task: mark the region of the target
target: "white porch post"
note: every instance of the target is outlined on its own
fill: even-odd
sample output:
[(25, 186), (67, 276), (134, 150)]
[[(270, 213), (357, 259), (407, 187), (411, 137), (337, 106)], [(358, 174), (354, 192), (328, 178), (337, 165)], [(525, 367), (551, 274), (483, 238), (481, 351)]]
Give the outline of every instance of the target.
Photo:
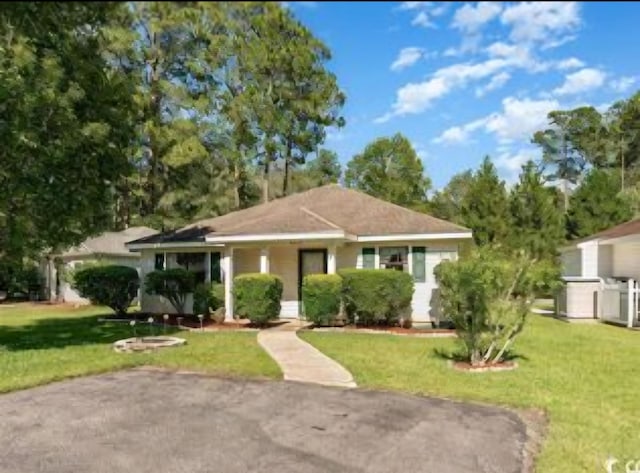
[(269, 248), (265, 247), (260, 249), (260, 273), (266, 274), (265, 273), (270, 273), (270, 265)]
[(233, 248), (225, 248), (223, 259), (224, 282), (225, 302), (225, 321), (234, 321), (234, 304), (232, 292), (233, 286)]
[(328, 248), (327, 257), (327, 273), (330, 274), (335, 274), (336, 272), (336, 246), (331, 244)]
[(634, 279), (629, 279), (627, 283), (627, 327), (632, 328), (635, 317), (636, 307), (635, 301), (636, 299), (636, 285)]
[(209, 251), (205, 252), (205, 260), (204, 264), (205, 270), (205, 282), (207, 283), (211, 283), (211, 253), (212, 252)]

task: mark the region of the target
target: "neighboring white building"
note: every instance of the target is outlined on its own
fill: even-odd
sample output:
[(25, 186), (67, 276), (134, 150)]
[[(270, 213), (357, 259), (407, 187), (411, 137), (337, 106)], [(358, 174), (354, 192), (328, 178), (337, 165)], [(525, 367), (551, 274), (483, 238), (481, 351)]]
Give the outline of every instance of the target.
[[(583, 318), (605, 318), (608, 312), (620, 312), (620, 317), (625, 321), (628, 298), (628, 292), (626, 288), (628, 280), (640, 281), (640, 219), (621, 224), (583, 239), (576, 241), (561, 249), (562, 272), (566, 286), (559, 299), (559, 314), (576, 319)], [(615, 290), (622, 300), (610, 296)], [(629, 308), (634, 304), (632, 299)], [(612, 304), (616, 306), (613, 310)]]
[(140, 271), (140, 253), (131, 253), (125, 245), (127, 242), (155, 234), (157, 231), (151, 228), (140, 226), (142, 227), (132, 227), (119, 232), (106, 232), (98, 236), (87, 239), (79, 245), (59, 254), (53, 254), (44, 259), (41, 266), (45, 282), (45, 292), (50, 300), (84, 304), (89, 302), (80, 296), (65, 279), (64, 274), (76, 268), (85, 263), (98, 261), (103, 263), (133, 267)]
[[(184, 267), (195, 272), (200, 281), (224, 281), (227, 319), (234, 315), (232, 294), (233, 276), (253, 272), (278, 274), (283, 282), (282, 317), (300, 317), (300, 289), (303, 276), (314, 273), (333, 273), (342, 268), (381, 268), (401, 270), (413, 275), (415, 284), (412, 308), (413, 321), (431, 321), (436, 310), (431, 298), (438, 289), (433, 272), (436, 265), (444, 260), (457, 258), (459, 246), (471, 241), (471, 231), (457, 225), (389, 203), (354, 190), (346, 189), (334, 184), (313, 189), (218, 217), (200, 221), (170, 233), (159, 234), (128, 243), (127, 248), (142, 253), (141, 278), (155, 269)], [(171, 305), (162, 296), (148, 295), (142, 290), (142, 311), (156, 313), (173, 312)], [(192, 311), (188, 302), (187, 312)]]

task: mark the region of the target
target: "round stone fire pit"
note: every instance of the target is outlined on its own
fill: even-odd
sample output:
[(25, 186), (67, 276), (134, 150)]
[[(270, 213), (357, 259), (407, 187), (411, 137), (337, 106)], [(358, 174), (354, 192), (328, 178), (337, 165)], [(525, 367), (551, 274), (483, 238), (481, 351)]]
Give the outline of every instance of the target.
[(182, 346), (186, 344), (186, 340), (181, 338), (169, 336), (149, 336), (147, 337), (134, 337), (116, 341), (113, 345), (115, 351), (121, 353), (145, 352), (168, 347)]

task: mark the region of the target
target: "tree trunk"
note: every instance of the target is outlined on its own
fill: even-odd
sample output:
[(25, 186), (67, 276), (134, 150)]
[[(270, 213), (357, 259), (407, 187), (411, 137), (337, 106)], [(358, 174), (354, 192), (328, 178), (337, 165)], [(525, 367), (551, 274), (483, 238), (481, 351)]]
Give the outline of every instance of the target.
[(620, 144), (621, 164), (621, 191), (624, 191), (625, 184), (624, 179), (625, 171), (624, 152), (622, 138), (620, 140)]
[(286, 151), (284, 167), (284, 173), (283, 186), (282, 188), (283, 192), (283, 196), (289, 195), (288, 194), (289, 168), (290, 168), (291, 158), (292, 147), (290, 142), (288, 142)]
[(240, 171), (239, 166), (236, 161), (234, 164), (234, 205), (235, 209), (239, 209), (241, 205), (240, 198), (240, 188), (241, 184), (240, 175)]
[(263, 183), (262, 181), (263, 189), (263, 203), (267, 203), (269, 200), (269, 164), (270, 160), (267, 156), (265, 159), (263, 175)]

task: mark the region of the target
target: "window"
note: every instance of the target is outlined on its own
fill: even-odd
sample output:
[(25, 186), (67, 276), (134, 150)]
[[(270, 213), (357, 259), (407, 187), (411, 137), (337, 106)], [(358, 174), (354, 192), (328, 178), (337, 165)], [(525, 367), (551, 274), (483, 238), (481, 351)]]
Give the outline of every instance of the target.
[(222, 282), (221, 273), (221, 252), (211, 252), (210, 255), (210, 279), (212, 283), (218, 283)]
[(375, 269), (375, 248), (362, 248), (362, 265), (363, 269)]
[(415, 282), (426, 282), (426, 270), (425, 251), (425, 247), (417, 247), (413, 246), (412, 249), (412, 271), (413, 277)]
[(206, 253), (176, 253), (176, 261), (177, 265), (194, 273), (197, 283), (204, 283), (206, 275), (205, 266)]
[(165, 254), (163, 253), (156, 253), (155, 256), (155, 262), (154, 266), (155, 270), (163, 270), (165, 267)]
[(380, 269), (391, 269), (401, 271), (408, 271), (408, 247), (379, 247)]

